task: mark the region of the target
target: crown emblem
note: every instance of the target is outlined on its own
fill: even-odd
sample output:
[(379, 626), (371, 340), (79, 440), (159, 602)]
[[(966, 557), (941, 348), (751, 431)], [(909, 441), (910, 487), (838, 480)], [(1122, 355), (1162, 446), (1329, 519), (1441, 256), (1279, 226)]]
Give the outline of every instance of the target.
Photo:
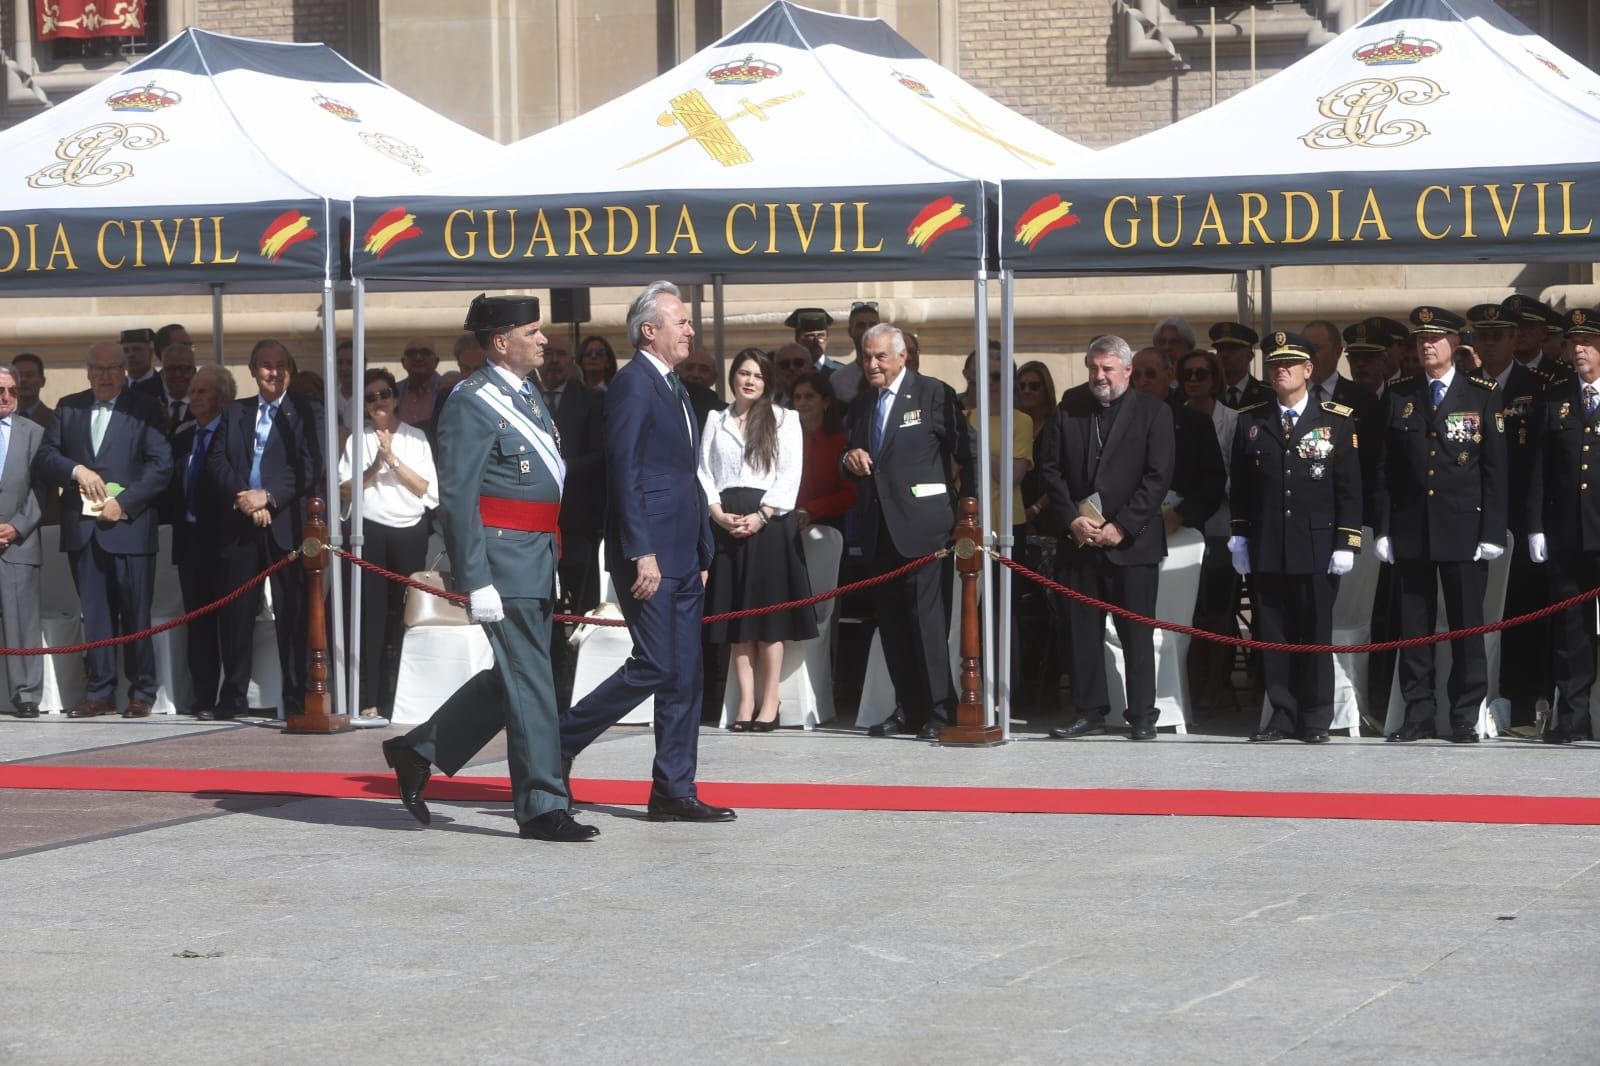
[(1420, 323), (1425, 324), (1431, 323), (1434, 317), (1432, 309), (1424, 307), (1417, 311), (1417, 318)]
[(342, 102), (319, 93), (311, 98), (319, 107), (338, 118), (348, 122), (357, 123), (361, 122), (359, 114), (354, 108)]
[(160, 87), (153, 81), (144, 86), (125, 90), (107, 98), (106, 103), (112, 110), (123, 112), (156, 112), (179, 104), (182, 98), (180, 94)]
[(706, 77), (715, 84), (724, 85), (744, 85), (757, 84), (777, 77), (782, 74), (782, 66), (755, 58), (752, 53), (740, 60), (730, 61), (710, 68), (706, 73)]
[(896, 71), (891, 72), (891, 76), (908, 89), (925, 98), (932, 99), (934, 95), (923, 82), (910, 75)]
[(1407, 37), (1402, 29), (1392, 38), (1387, 38), (1359, 47), (1353, 54), (1353, 58), (1369, 66), (1413, 64), (1437, 55), (1443, 50), (1438, 42), (1418, 37)]

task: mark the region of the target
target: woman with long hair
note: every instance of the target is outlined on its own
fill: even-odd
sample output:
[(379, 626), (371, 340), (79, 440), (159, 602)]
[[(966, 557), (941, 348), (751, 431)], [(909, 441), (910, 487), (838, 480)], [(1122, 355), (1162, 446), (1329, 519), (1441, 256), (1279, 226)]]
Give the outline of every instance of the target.
[(794, 384), (791, 398), (801, 426), (804, 454), (796, 515), (801, 530), (814, 522), (842, 529), (845, 514), (857, 503), (857, 490), (853, 481), (843, 475), (840, 462), (846, 441), (839, 409), (828, 373), (812, 372), (801, 376)]
[[(438, 505), (438, 478), (429, 442), (421, 429), (399, 421), (397, 381), (387, 369), (373, 368), (366, 371), (364, 392), (365, 426), (346, 441), (338, 468), (341, 498), (348, 505), (355, 490), (356, 450), (359, 445), (365, 559), (402, 575), (424, 569), (429, 535), (427, 511)], [(386, 725), (403, 626), (404, 587), (368, 575), (361, 587), (361, 710), (356, 724)]]
[[(771, 403), (777, 377), (772, 361), (763, 353), (745, 351), (736, 356), (729, 370), (731, 406), (708, 414), (702, 436), (699, 477), (708, 502), (717, 543), (708, 581), (706, 613), (715, 614), (781, 603), (811, 595), (794, 512), (801, 478), (803, 446), (799, 416)], [(730, 644), (730, 675), (739, 688), (737, 715), (729, 730), (768, 732), (779, 724), (779, 685), (785, 640), (806, 640), (818, 634), (814, 611), (807, 607), (708, 625), (705, 639), (712, 644)]]
[[(1205, 549), (1193, 621), (1195, 626), (1218, 634), (1237, 635), (1237, 626), (1233, 616), (1239, 587), (1226, 546), (1231, 524), (1226, 485), (1220, 507), (1204, 524)], [(1233, 438), (1238, 414), (1220, 401), (1224, 388), (1223, 369), (1217, 356), (1207, 349), (1198, 349), (1179, 358), (1175, 372), (1186, 405), (1210, 416), (1222, 450), (1225, 472), (1231, 463)], [(1236, 705), (1230, 681), (1233, 648), (1198, 639), (1191, 644), (1188, 664), (1194, 701), (1198, 710), (1215, 711), (1231, 709)]]
[(615, 376), (618, 370), (618, 362), (612, 346), (602, 335), (589, 335), (580, 342), (578, 354), (578, 363), (584, 386), (588, 388), (603, 391)]

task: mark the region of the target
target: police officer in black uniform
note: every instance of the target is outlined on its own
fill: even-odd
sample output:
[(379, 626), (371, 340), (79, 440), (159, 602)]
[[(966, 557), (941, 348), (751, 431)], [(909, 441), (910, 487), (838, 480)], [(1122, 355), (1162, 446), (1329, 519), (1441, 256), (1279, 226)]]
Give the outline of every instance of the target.
[[(1577, 309), (1566, 314), (1566, 336), (1571, 340), (1576, 374), (1547, 392), (1533, 411), (1533, 485), (1527, 495), (1528, 556), (1548, 577), (1548, 593), (1553, 603), (1600, 585), (1600, 311)], [(1595, 679), (1595, 608), (1590, 602), (1566, 610), (1552, 620), (1554, 683), (1561, 694), (1542, 738), (1548, 743), (1563, 744), (1591, 738), (1589, 695)]]
[(1222, 399), (1223, 404), (1237, 409), (1268, 401), (1273, 397), (1272, 390), (1249, 374), (1255, 346), (1260, 343), (1259, 335), (1249, 327), (1237, 322), (1220, 322), (1211, 326), (1208, 332), (1213, 347), (1223, 368), (1224, 377)]
[[(1331, 641), (1333, 608), (1340, 576), (1350, 571), (1361, 546), (1362, 492), (1355, 413), (1349, 406), (1330, 401), (1314, 406), (1308, 395), (1312, 347), (1301, 334), (1277, 330), (1262, 345), (1275, 399), (1241, 408), (1233, 446), (1230, 503), (1233, 535), (1228, 542), (1237, 572), (1251, 575), (1257, 638), (1273, 642), (1324, 643)], [(1266, 651), (1262, 664), (1272, 715), (1251, 740), (1266, 743), (1292, 736), (1309, 743), (1327, 742), (1333, 714), (1333, 663), (1330, 656)]]
[[(1410, 314), (1422, 374), (1397, 381), (1388, 393), (1375, 531), (1377, 555), (1394, 564), (1400, 602), (1400, 636), (1404, 638), (1434, 633), (1439, 592), (1443, 591), (1449, 627), (1458, 629), (1482, 624), (1488, 562), (1504, 552), (1507, 524), (1507, 469), (1501, 394), (1496, 382), (1457, 371), (1454, 360), (1465, 318), (1442, 308), (1422, 306)], [(1477, 721), (1488, 684), (1482, 636), (1452, 641), (1452, 670), (1447, 687), (1450, 705), (1451, 742), (1470, 743), (1478, 741)], [(1406, 707), (1404, 724), (1387, 739), (1403, 743), (1435, 736), (1433, 645), (1404, 649), (1398, 655), (1401, 691)]]

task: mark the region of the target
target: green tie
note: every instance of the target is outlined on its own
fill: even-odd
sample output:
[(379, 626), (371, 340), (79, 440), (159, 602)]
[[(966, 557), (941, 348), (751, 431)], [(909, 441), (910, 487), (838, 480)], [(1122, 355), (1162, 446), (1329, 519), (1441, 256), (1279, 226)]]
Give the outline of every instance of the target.
[(91, 442), (93, 451), (97, 455), (101, 447), (111, 413), (111, 404), (97, 403), (92, 414), (91, 429)]
[(685, 402), (685, 391), (678, 376), (673, 371), (669, 371), (666, 376), (675, 396), (681, 404)]

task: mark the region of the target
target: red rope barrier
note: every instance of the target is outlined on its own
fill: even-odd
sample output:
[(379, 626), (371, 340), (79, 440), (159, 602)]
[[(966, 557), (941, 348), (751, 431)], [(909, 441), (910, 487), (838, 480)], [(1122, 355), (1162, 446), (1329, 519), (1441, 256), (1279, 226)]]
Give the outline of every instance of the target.
[(1000, 564), (1050, 590), (1084, 604), (1136, 623), (1230, 646), (1266, 651), (1317, 654), (1340, 653), (1370, 653), (1429, 645), (1503, 630), (1545, 618), (1600, 596), (1600, 586), (1531, 612), (1499, 621), (1447, 632), (1387, 641), (1348, 645), (1271, 642), (1218, 634), (1191, 626), (1149, 618), (1121, 606), (1101, 601), (1049, 579), (1011, 558), (1002, 556), (990, 550), (991, 557)]
[[(948, 549), (915, 559), (892, 571), (838, 587), (830, 591), (793, 601), (705, 616), (702, 624), (761, 616), (811, 606), (821, 602), (895, 580), (947, 554)], [(405, 575), (394, 572), (341, 549), (333, 549), (336, 555), (361, 568), (388, 580), (441, 598), (464, 607), (470, 602), (470, 595), (440, 589)], [(596, 618), (565, 614), (554, 614), (552, 620), (559, 623), (619, 627), (628, 625), (624, 619)]]
[(300, 552), (296, 549), (231, 592), (215, 601), (168, 621), (138, 632), (79, 644), (45, 648), (22, 648), (0, 647), (0, 656), (30, 656), (68, 654), (81, 654), (91, 650), (120, 645), (147, 638), (186, 624), (233, 602), (283, 568), (299, 560)]

